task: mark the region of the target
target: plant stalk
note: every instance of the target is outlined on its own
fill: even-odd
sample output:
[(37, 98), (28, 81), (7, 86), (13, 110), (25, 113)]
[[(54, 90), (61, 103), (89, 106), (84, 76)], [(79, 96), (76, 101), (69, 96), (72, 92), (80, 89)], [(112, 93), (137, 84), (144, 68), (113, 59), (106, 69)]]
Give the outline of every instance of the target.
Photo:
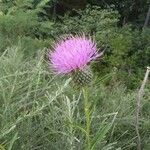
[(150, 67), (147, 67), (147, 71), (146, 71), (144, 79), (138, 93), (137, 98), (137, 105), (136, 109), (135, 122), (135, 126), (137, 137), (137, 150), (141, 150), (142, 149), (141, 146), (141, 139), (139, 131), (139, 118), (141, 105), (141, 101), (144, 93), (144, 88), (148, 79), (148, 78), (150, 71)]
[(86, 130), (85, 128), (86, 132), (86, 147), (85, 145), (86, 150), (90, 150), (91, 145), (90, 140), (90, 105), (88, 99), (88, 91), (87, 87), (83, 87), (83, 91), (84, 103), (84, 109), (86, 124)]

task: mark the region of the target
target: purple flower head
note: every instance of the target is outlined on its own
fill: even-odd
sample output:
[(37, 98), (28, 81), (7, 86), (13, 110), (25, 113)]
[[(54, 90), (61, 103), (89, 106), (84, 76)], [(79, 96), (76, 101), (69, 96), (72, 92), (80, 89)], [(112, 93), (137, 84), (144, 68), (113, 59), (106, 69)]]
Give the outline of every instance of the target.
[(65, 39), (60, 40), (59, 42), (54, 45), (54, 51), (50, 52), (49, 55), (50, 64), (54, 72), (60, 74), (64, 74), (72, 72), (72, 71), (81, 70), (90, 62), (98, 57), (99, 55), (96, 50), (96, 45), (91, 39), (84, 36), (84, 35), (82, 36), (74, 36), (76, 37), (71, 36)]

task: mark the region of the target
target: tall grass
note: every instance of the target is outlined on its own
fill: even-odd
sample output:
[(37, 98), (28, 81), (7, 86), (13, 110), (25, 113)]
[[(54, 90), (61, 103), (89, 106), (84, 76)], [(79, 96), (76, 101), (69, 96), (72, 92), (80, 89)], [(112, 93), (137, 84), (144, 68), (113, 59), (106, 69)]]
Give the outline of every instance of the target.
[[(18, 46), (14, 47), (8, 48), (0, 55), (0, 149), (5, 150), (61, 150), (59, 149), (67, 150), (80, 150), (85, 149), (85, 137), (84, 128), (85, 122), (83, 106), (83, 95), (81, 91), (73, 88), (70, 82), (71, 78), (67, 79), (52, 75), (48, 68), (46, 61), (44, 59), (44, 52), (42, 49), (40, 57), (27, 59), (24, 57), (23, 50)], [(92, 106), (91, 113), (91, 133), (90, 137), (92, 145), (93, 150), (120, 150), (118, 149), (127, 150), (132, 150), (136, 149), (136, 136), (134, 124), (136, 91), (127, 92), (125, 87), (121, 83), (116, 84), (111, 87), (105, 87), (101, 80), (96, 80), (91, 87), (88, 88), (89, 92), (89, 96), (88, 98)], [(150, 112), (149, 107), (150, 93), (147, 89), (142, 102), (142, 113), (140, 119), (140, 129), (142, 141), (142, 146), (144, 150), (149, 150), (150, 146), (150, 139), (149, 135), (150, 131), (150, 125), (149, 116)]]

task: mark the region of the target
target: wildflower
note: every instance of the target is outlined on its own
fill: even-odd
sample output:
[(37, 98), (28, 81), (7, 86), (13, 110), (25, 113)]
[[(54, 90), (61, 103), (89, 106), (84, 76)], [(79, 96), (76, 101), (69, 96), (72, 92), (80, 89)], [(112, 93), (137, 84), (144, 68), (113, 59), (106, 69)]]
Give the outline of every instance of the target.
[[(50, 52), (49, 55), (50, 65), (54, 72), (58, 74), (66, 74), (70, 73), (73, 74), (73, 79), (78, 80), (81, 82), (79, 83), (91, 80), (92, 76), (91, 72), (88, 66), (89, 63), (101, 55), (97, 53), (96, 46), (95, 42), (88, 38), (83, 35), (84, 36), (74, 36), (76, 37), (71, 36), (65, 39), (60, 40), (59, 42), (54, 45), (54, 51)], [(87, 76), (87, 80), (86, 78)]]

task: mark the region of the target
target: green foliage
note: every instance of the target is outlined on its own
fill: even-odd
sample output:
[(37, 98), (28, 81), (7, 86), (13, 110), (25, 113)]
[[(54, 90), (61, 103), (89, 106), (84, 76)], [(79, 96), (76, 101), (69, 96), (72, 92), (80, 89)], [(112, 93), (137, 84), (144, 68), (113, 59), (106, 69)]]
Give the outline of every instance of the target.
[[(23, 52), (20, 47), (13, 47), (7, 49), (0, 58), (1, 65), (0, 68), (0, 115), (1, 122), (0, 123), (0, 135), (1, 147), (8, 149), (21, 149), (25, 150), (30, 149), (49, 149), (50, 146), (53, 150), (58, 150), (63, 147), (64, 150), (77, 149), (83, 149), (84, 142), (84, 132), (82, 133), (85, 120), (82, 111), (82, 103), (83, 99), (81, 93), (73, 90), (69, 83), (71, 79), (64, 81), (65, 80), (60, 81), (57, 77), (53, 77), (45, 65), (43, 58), (44, 56), (44, 50), (40, 58), (29, 60), (31, 61), (24, 60)], [(91, 118), (92, 116), (91, 125), (91, 137), (93, 137), (92, 146), (93, 149), (110, 149), (115, 150), (120, 147), (128, 150), (136, 148), (135, 139), (136, 135), (134, 127), (134, 115), (136, 91), (128, 92), (127, 94), (125, 87), (119, 84), (112, 87), (104, 87), (101, 81), (100, 85), (96, 80), (93, 87), (89, 87), (89, 98), (92, 108)], [(142, 109), (140, 124), (140, 129), (143, 147), (147, 150), (146, 148), (149, 144), (149, 135), (150, 129), (148, 125), (149, 123), (149, 115), (148, 102), (150, 97), (148, 88), (142, 101)]]
[(105, 8), (113, 7), (114, 9), (118, 11), (121, 16), (120, 21), (121, 24), (131, 23), (131, 21), (133, 25), (138, 26), (142, 27), (144, 23), (147, 11), (148, 11), (149, 3), (150, 5), (149, 0), (138, 0), (134, 1), (130, 0), (123, 1), (125, 0), (107, 0), (103, 1), (95, 0), (88, 0), (89, 3), (97, 5), (102, 7)]
[(8, 2), (2, 1), (1, 4), (3, 7), (0, 7), (0, 38), (3, 44), (1, 44), (0, 50), (4, 50), (7, 46), (10, 46), (18, 42), (18, 38), (19, 39), (26, 36), (30, 38), (33, 38), (32, 41), (36, 41), (36, 38), (39, 38), (49, 34), (49, 29), (50, 31), (52, 27), (51, 27), (53, 23), (49, 21), (49, 22), (45, 20), (40, 17), (40, 13), (44, 13), (43, 7), (45, 6), (48, 1), (49, 0), (41, 1), (35, 6), (34, 5), (33, 0), (27, 0), (29, 1), (23, 0), (25, 1), (19, 0), (13, 0), (15, 1), (10, 1)]
[[(14, 36), (23, 35), (27, 35), (30, 34), (31, 36), (38, 26), (39, 24), (37, 20), (37, 16), (31, 12), (25, 12), (22, 10), (19, 11), (15, 12), (11, 15), (12, 14), (1, 14), (0, 19), (0, 31), (3, 35), (7, 35), (9, 38)], [(31, 19), (32, 21), (32, 22), (30, 21)], [(35, 30), (33, 30), (34, 28)]]
[(99, 69), (105, 74), (110, 72), (114, 70), (115, 68), (118, 77), (117, 78), (122, 81), (130, 88), (136, 88), (142, 79), (147, 66), (149, 65), (150, 59), (149, 47), (150, 39), (149, 33), (150, 33), (149, 29), (144, 30), (142, 31), (134, 30), (129, 26), (125, 26), (121, 28), (113, 28), (110, 32), (110, 33), (104, 36), (104, 34), (102, 33), (96, 33), (96, 40), (99, 41), (99, 47), (107, 47), (106, 52), (102, 61), (98, 67), (97, 66), (95, 67), (99, 70), (97, 71), (100, 72)]
[[(0, 102), (1, 106), (0, 113), (1, 120), (0, 127), (0, 136), (1, 144), (4, 148), (9, 149), (35, 149), (33, 148), (41, 149), (41, 147), (44, 149), (49, 149), (50, 146), (54, 149), (60, 149), (63, 144), (64, 149), (69, 150), (73, 148), (74, 146), (80, 149), (83, 149), (84, 138), (77, 128), (73, 128), (72, 124), (77, 123), (82, 125), (84, 121), (83, 115), (76, 116), (76, 114), (80, 113), (78, 105), (80, 104), (81, 94), (73, 94), (72, 92), (73, 96), (68, 96), (68, 92), (71, 87), (69, 85), (70, 79), (64, 82), (57, 82), (56, 77), (51, 76), (50, 72), (48, 72), (43, 62), (44, 52), (39, 59), (26, 62), (23, 58), (23, 51), (18, 47), (13, 47), (7, 49), (0, 58), (1, 65), (0, 68)], [(102, 134), (99, 130), (99, 136), (101, 135), (101, 141), (103, 141), (107, 130), (105, 129)], [(109, 119), (108, 121), (103, 122), (102, 130), (105, 127), (106, 123), (109, 123)], [(76, 146), (76, 142), (78, 143)]]
[[(136, 136), (134, 124), (137, 90), (133, 90), (140, 84), (147, 66), (149, 65), (150, 59), (150, 31), (148, 28), (143, 30), (136, 29), (134, 25), (128, 25), (121, 27), (116, 26), (120, 20), (120, 14), (111, 5), (106, 10), (99, 6), (92, 6), (88, 5), (85, 9), (79, 10), (71, 10), (60, 16), (56, 14), (55, 19), (47, 14), (45, 8), (51, 9), (54, 2), (53, 0), (0, 0), (0, 94), (0, 149), (5, 150), (14, 150), (18, 149), (25, 150), (37, 150), (46, 149), (59, 150), (63, 148), (65, 150), (81, 150), (85, 148), (85, 120), (83, 110), (83, 96), (79, 90), (76, 90), (71, 86), (70, 79), (64, 81), (62, 78), (52, 75), (48, 67), (47, 60), (45, 59), (46, 47), (51, 47), (52, 42), (59, 37), (68, 34), (82, 34), (83, 32), (87, 35), (91, 35), (96, 42), (99, 51), (105, 50), (104, 56), (93, 63), (93, 67), (96, 77), (93, 86), (88, 86), (89, 94), (89, 99), (91, 106), (91, 128), (90, 137), (92, 150), (122, 150), (120, 149), (132, 150), (136, 149)], [(141, 105), (140, 128), (139, 128), (142, 141), (142, 149), (149, 150), (150, 144), (150, 134), (149, 102), (150, 94), (148, 85), (145, 90)], [(116, 6), (123, 9), (123, 13), (126, 19), (129, 15), (124, 11), (130, 3), (121, 1), (122, 6)], [(113, 2), (119, 4), (117, 0)], [(141, 15), (145, 14), (144, 10)], [(50, 2), (50, 6), (46, 5)], [(147, 2), (143, 1), (144, 5)]]
[(57, 21), (56, 26), (58, 29), (56, 30), (56, 34), (63, 34), (78, 33), (83, 32), (87, 34), (93, 34), (97, 32), (102, 32), (106, 30), (107, 30), (113, 26), (116, 26), (116, 24), (118, 20), (118, 15), (117, 11), (115, 11), (111, 9), (102, 9), (99, 7), (93, 6), (86, 6), (88, 7), (84, 10), (80, 10), (76, 11), (77, 15), (73, 16), (70, 15), (72, 14), (67, 14), (63, 17), (60, 17), (61, 21), (60, 23), (58, 22)]

